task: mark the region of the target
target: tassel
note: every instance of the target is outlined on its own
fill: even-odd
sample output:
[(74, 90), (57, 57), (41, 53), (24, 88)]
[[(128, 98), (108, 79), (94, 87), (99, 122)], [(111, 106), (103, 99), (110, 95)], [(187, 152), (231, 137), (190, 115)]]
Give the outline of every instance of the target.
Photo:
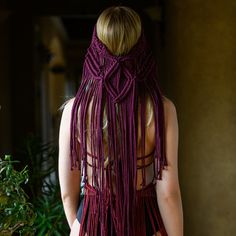
[[(156, 221), (163, 232), (165, 231), (158, 208), (154, 187), (146, 187), (146, 168), (142, 168), (142, 189), (137, 192), (137, 153), (138, 109), (139, 103), (141, 114), (140, 120), (141, 132), (141, 154), (145, 157), (146, 104), (148, 95), (152, 100), (155, 125), (155, 145), (153, 169), (154, 173), (154, 179), (162, 179), (161, 171), (167, 164), (165, 155), (164, 130), (164, 111), (161, 91), (158, 87), (154, 59), (146, 43), (143, 32), (134, 48), (126, 56), (117, 56), (111, 55), (97, 37), (95, 27), (91, 44), (85, 57), (81, 84), (75, 98), (72, 110), (71, 123), (71, 169), (77, 168), (82, 171), (84, 176), (83, 180), (85, 185), (85, 203), (81, 225), (80, 236), (89, 235), (107, 236), (109, 231), (118, 236), (146, 235), (146, 231), (145, 204), (148, 209), (148, 214), (154, 231)], [(92, 169), (92, 186), (88, 182), (87, 167)], [(103, 130), (104, 111), (106, 111), (107, 123), (107, 129)], [(86, 149), (90, 149), (92, 161), (89, 167), (87, 160), (89, 155)], [(140, 214), (141, 221), (137, 221), (135, 213)], [(78, 150), (77, 139), (79, 134), (80, 147)], [(142, 166), (145, 166), (145, 158), (142, 158)], [(152, 196), (143, 197), (142, 194), (151, 194)], [(108, 226), (108, 216), (112, 217)], [(107, 150), (104, 149), (106, 142)], [(154, 207), (153, 211), (150, 207)]]

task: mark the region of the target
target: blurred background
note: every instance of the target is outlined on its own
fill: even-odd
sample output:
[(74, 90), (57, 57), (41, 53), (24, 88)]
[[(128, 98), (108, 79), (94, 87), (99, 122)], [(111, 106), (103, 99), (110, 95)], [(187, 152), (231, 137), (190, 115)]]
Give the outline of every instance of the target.
[[(51, 170), (42, 178), (57, 180), (56, 166), (59, 124), (61, 115), (59, 108), (68, 99), (74, 96), (80, 83), (84, 55), (89, 44), (96, 19), (104, 8), (114, 5), (126, 5), (135, 9), (142, 17), (147, 34), (158, 64), (159, 82), (165, 95), (173, 101), (177, 110), (179, 125), (179, 173), (184, 212), (185, 236), (203, 236), (234, 235), (236, 231), (236, 94), (236, 13), (236, 1), (186, 0), (118, 1), (38, 0), (32, 1), (0, 0), (0, 156), (7, 154), (15, 156), (24, 164), (31, 163), (32, 169), (40, 162), (38, 169), (33, 169), (34, 175), (42, 170)], [(30, 196), (41, 191), (32, 189), (27, 191)], [(39, 182), (40, 188), (45, 188), (45, 183)], [(45, 144), (51, 146), (46, 148), (45, 155)], [(37, 181), (43, 177), (38, 175)], [(49, 235), (55, 235), (52, 231)]]

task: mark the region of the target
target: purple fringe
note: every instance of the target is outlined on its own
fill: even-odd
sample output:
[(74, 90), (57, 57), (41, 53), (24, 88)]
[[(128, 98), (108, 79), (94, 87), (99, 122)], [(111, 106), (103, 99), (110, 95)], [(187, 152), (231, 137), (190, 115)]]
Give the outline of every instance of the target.
[[(151, 97), (153, 103), (155, 124), (155, 140), (154, 165), (154, 178), (159, 180), (162, 179), (162, 170), (167, 164), (165, 153), (164, 111), (162, 95), (157, 82), (156, 64), (152, 54), (148, 47), (143, 32), (138, 42), (133, 48), (128, 55), (122, 56), (117, 56), (111, 55), (104, 45), (97, 38), (95, 27), (90, 47), (88, 49), (85, 59), (81, 84), (75, 98), (72, 110), (71, 127), (71, 169), (78, 168), (84, 176), (84, 182), (87, 183), (87, 142), (86, 137), (90, 134), (91, 146), (91, 153), (99, 158), (97, 162), (93, 159), (93, 174), (92, 179), (93, 187), (98, 190), (96, 198), (100, 213), (99, 218), (101, 232), (101, 236), (107, 235), (106, 214), (105, 195), (107, 188), (113, 189), (111, 168), (107, 170), (108, 186), (105, 186), (105, 180), (103, 139), (103, 112), (106, 104), (108, 127), (108, 148), (109, 160), (114, 162), (114, 166), (116, 195), (115, 202), (110, 197), (110, 203), (113, 210), (114, 208), (117, 223), (116, 226), (117, 235), (120, 236), (126, 235), (131, 236), (135, 235), (135, 213), (136, 201), (137, 169), (136, 156), (138, 121), (137, 117), (138, 103), (138, 98), (140, 98), (141, 113), (141, 145), (142, 155), (145, 155), (145, 142), (146, 104), (147, 94)], [(89, 133), (87, 130), (87, 117), (88, 105), (92, 101)], [(142, 172), (143, 186), (145, 186), (145, 167)], [(93, 227), (98, 226), (98, 219), (94, 218)], [(77, 135), (80, 140), (80, 148), (78, 149)], [(89, 229), (90, 235), (97, 235), (92, 233), (94, 229)], [(77, 124), (79, 120), (79, 127)]]

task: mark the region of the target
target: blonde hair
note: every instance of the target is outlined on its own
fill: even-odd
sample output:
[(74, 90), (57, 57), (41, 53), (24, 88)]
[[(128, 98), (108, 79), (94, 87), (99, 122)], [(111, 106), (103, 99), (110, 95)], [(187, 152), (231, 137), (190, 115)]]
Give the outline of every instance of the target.
[(128, 7), (120, 6), (115, 7), (111, 7), (104, 10), (100, 15), (97, 21), (96, 25), (97, 35), (99, 39), (107, 48), (112, 54), (118, 56), (127, 54), (137, 42), (141, 34), (141, 21), (139, 15), (135, 11)]
[[(128, 7), (122, 6), (116, 6), (114, 7), (110, 7), (104, 10), (100, 15), (97, 20), (96, 27), (97, 35), (99, 39), (107, 48), (113, 55), (119, 56), (124, 55), (129, 53), (129, 52), (137, 42), (141, 34), (141, 20), (138, 14), (132, 9)], [(147, 101), (147, 122), (146, 126), (149, 126), (151, 122), (153, 117), (153, 113), (152, 108), (153, 110), (151, 99), (150, 101), (150, 97)], [(103, 119), (103, 129), (107, 128), (107, 117), (106, 110), (105, 108)]]

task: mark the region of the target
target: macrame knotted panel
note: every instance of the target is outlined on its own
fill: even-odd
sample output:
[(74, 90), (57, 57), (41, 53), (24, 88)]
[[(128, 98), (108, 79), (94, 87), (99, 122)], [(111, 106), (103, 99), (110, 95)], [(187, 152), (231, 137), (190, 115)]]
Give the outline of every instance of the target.
[[(112, 210), (113, 222), (112, 224), (118, 236), (130, 236), (137, 235), (136, 229), (137, 225), (135, 211), (137, 211), (137, 154), (138, 112), (138, 107), (140, 104), (141, 136), (141, 153), (145, 156), (145, 145), (146, 105), (147, 97), (150, 97), (153, 105), (153, 111), (155, 126), (155, 143), (153, 172), (155, 179), (161, 179), (162, 169), (168, 164), (165, 155), (164, 119), (163, 98), (157, 82), (156, 64), (152, 54), (146, 42), (143, 31), (137, 43), (127, 55), (123, 56), (113, 56), (99, 40), (97, 36), (95, 26), (91, 44), (87, 51), (84, 64), (81, 84), (75, 98), (72, 110), (71, 127), (71, 169), (78, 168), (82, 172), (84, 184), (88, 187), (88, 177), (87, 173), (88, 159), (88, 146), (91, 154), (97, 157), (92, 159), (91, 167), (92, 169), (92, 186), (96, 194), (96, 201), (88, 195), (86, 198), (86, 208), (93, 206), (88, 211), (93, 213), (88, 213), (91, 224), (86, 228), (87, 232), (94, 232), (90, 235), (95, 235), (99, 223), (100, 236), (108, 235), (107, 224), (108, 204)], [(158, 217), (159, 223), (162, 228), (157, 206), (150, 199), (144, 204), (152, 204)], [(106, 131), (107, 135), (107, 139), (104, 138), (105, 134), (103, 129), (104, 111), (106, 111), (107, 126)], [(145, 167), (142, 171), (143, 184), (143, 188), (145, 188)], [(107, 160), (112, 164), (105, 170)], [(104, 143), (106, 143), (107, 149), (105, 152)], [(82, 223), (82, 228), (85, 228), (85, 223)], [(78, 136), (80, 142), (78, 145)]]

